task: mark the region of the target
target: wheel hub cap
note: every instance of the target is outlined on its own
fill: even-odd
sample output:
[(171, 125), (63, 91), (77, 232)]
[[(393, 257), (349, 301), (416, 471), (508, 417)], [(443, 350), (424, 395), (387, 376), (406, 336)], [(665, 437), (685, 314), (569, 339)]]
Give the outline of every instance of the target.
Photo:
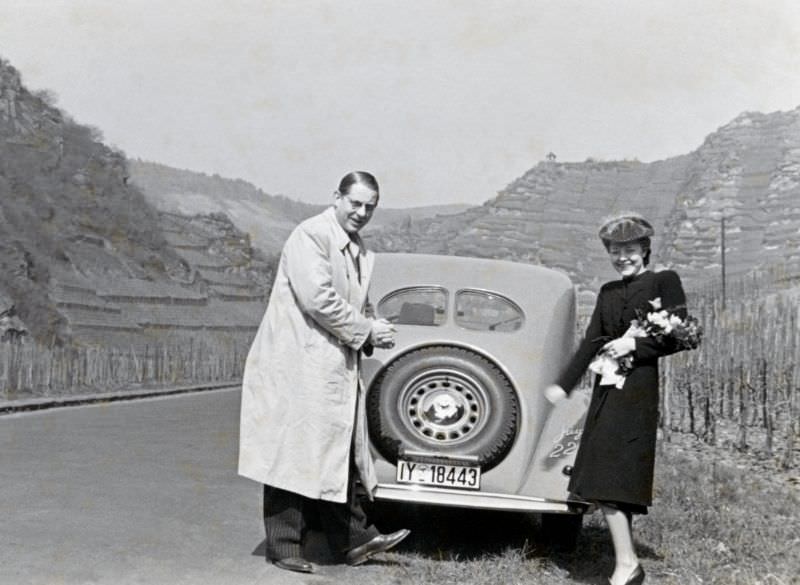
[(475, 378), (457, 370), (437, 369), (420, 373), (406, 384), (400, 396), (399, 407), (403, 416), (401, 418), (412, 431), (430, 441), (441, 444), (457, 443), (475, 435), (484, 427), (489, 414), (486, 393), (482, 386)]

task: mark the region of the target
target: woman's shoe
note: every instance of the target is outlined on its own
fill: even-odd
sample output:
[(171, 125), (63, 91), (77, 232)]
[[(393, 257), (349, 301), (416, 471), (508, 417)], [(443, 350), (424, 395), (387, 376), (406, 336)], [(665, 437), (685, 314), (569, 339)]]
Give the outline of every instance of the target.
[(625, 583), (625, 585), (640, 585), (643, 583), (645, 576), (645, 572), (640, 563), (634, 570), (628, 578)]
[[(642, 566), (639, 563), (634, 569), (625, 582), (624, 585), (642, 585), (645, 577), (645, 572)], [(609, 579), (609, 585), (613, 585), (611, 579)]]

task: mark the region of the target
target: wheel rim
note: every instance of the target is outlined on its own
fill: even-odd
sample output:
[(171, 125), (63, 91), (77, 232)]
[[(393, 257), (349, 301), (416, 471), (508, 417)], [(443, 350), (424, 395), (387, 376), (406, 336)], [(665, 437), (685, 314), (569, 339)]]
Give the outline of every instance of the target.
[(411, 378), (403, 387), (398, 398), (399, 417), (411, 433), (422, 441), (438, 445), (446, 445), (462, 443), (480, 434), (490, 418), (491, 404), (487, 391), (477, 378), (459, 370), (447, 368), (437, 368), (424, 371)]

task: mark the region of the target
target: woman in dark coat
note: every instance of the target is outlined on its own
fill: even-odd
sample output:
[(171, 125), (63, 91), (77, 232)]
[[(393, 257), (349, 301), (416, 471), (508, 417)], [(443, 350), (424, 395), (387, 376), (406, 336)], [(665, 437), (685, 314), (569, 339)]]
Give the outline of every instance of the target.
[(557, 402), (573, 389), (595, 357), (604, 353), (615, 360), (628, 355), (632, 356), (632, 368), (619, 388), (597, 375), (580, 445), (569, 484), (569, 491), (584, 500), (596, 502), (602, 511), (610, 530), (615, 551), (616, 563), (611, 585), (638, 584), (644, 581), (644, 572), (635, 553), (631, 529), (632, 513), (646, 513), (651, 501), (659, 400), (657, 358), (677, 351), (677, 346), (667, 340), (625, 335), (638, 309), (645, 314), (654, 308), (649, 302), (659, 298), (662, 307), (682, 318), (686, 317), (685, 296), (678, 275), (672, 271), (652, 272), (648, 270), (652, 225), (640, 216), (631, 214), (616, 218), (603, 225), (599, 235), (609, 254), (612, 264), (623, 279), (607, 283), (600, 289), (596, 305), (584, 338), (565, 371), (556, 383), (545, 390), (550, 402)]

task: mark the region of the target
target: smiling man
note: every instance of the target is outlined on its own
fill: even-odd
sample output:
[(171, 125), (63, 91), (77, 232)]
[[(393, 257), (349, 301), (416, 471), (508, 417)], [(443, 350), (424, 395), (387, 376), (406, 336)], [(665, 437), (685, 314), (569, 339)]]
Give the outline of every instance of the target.
[(367, 347), (393, 347), (395, 327), (386, 320), (373, 318), (367, 295), (375, 255), (366, 250), (358, 233), (369, 222), (379, 202), (379, 188), (375, 177), (365, 172), (352, 172), (341, 179), (332, 207), (298, 225), (285, 243), (266, 312), (246, 360), (241, 405), (239, 474), (264, 484), (264, 513), (267, 559), (282, 569), (311, 573), (315, 567), (303, 557), (303, 538), (311, 517), (319, 517), (333, 551), (353, 566), (364, 562), (373, 554), (391, 549), (409, 534), (405, 529), (384, 536), (370, 525), (353, 490), (357, 478), (370, 496), (377, 483), (368, 444), (363, 386), (360, 377), (360, 352)]

